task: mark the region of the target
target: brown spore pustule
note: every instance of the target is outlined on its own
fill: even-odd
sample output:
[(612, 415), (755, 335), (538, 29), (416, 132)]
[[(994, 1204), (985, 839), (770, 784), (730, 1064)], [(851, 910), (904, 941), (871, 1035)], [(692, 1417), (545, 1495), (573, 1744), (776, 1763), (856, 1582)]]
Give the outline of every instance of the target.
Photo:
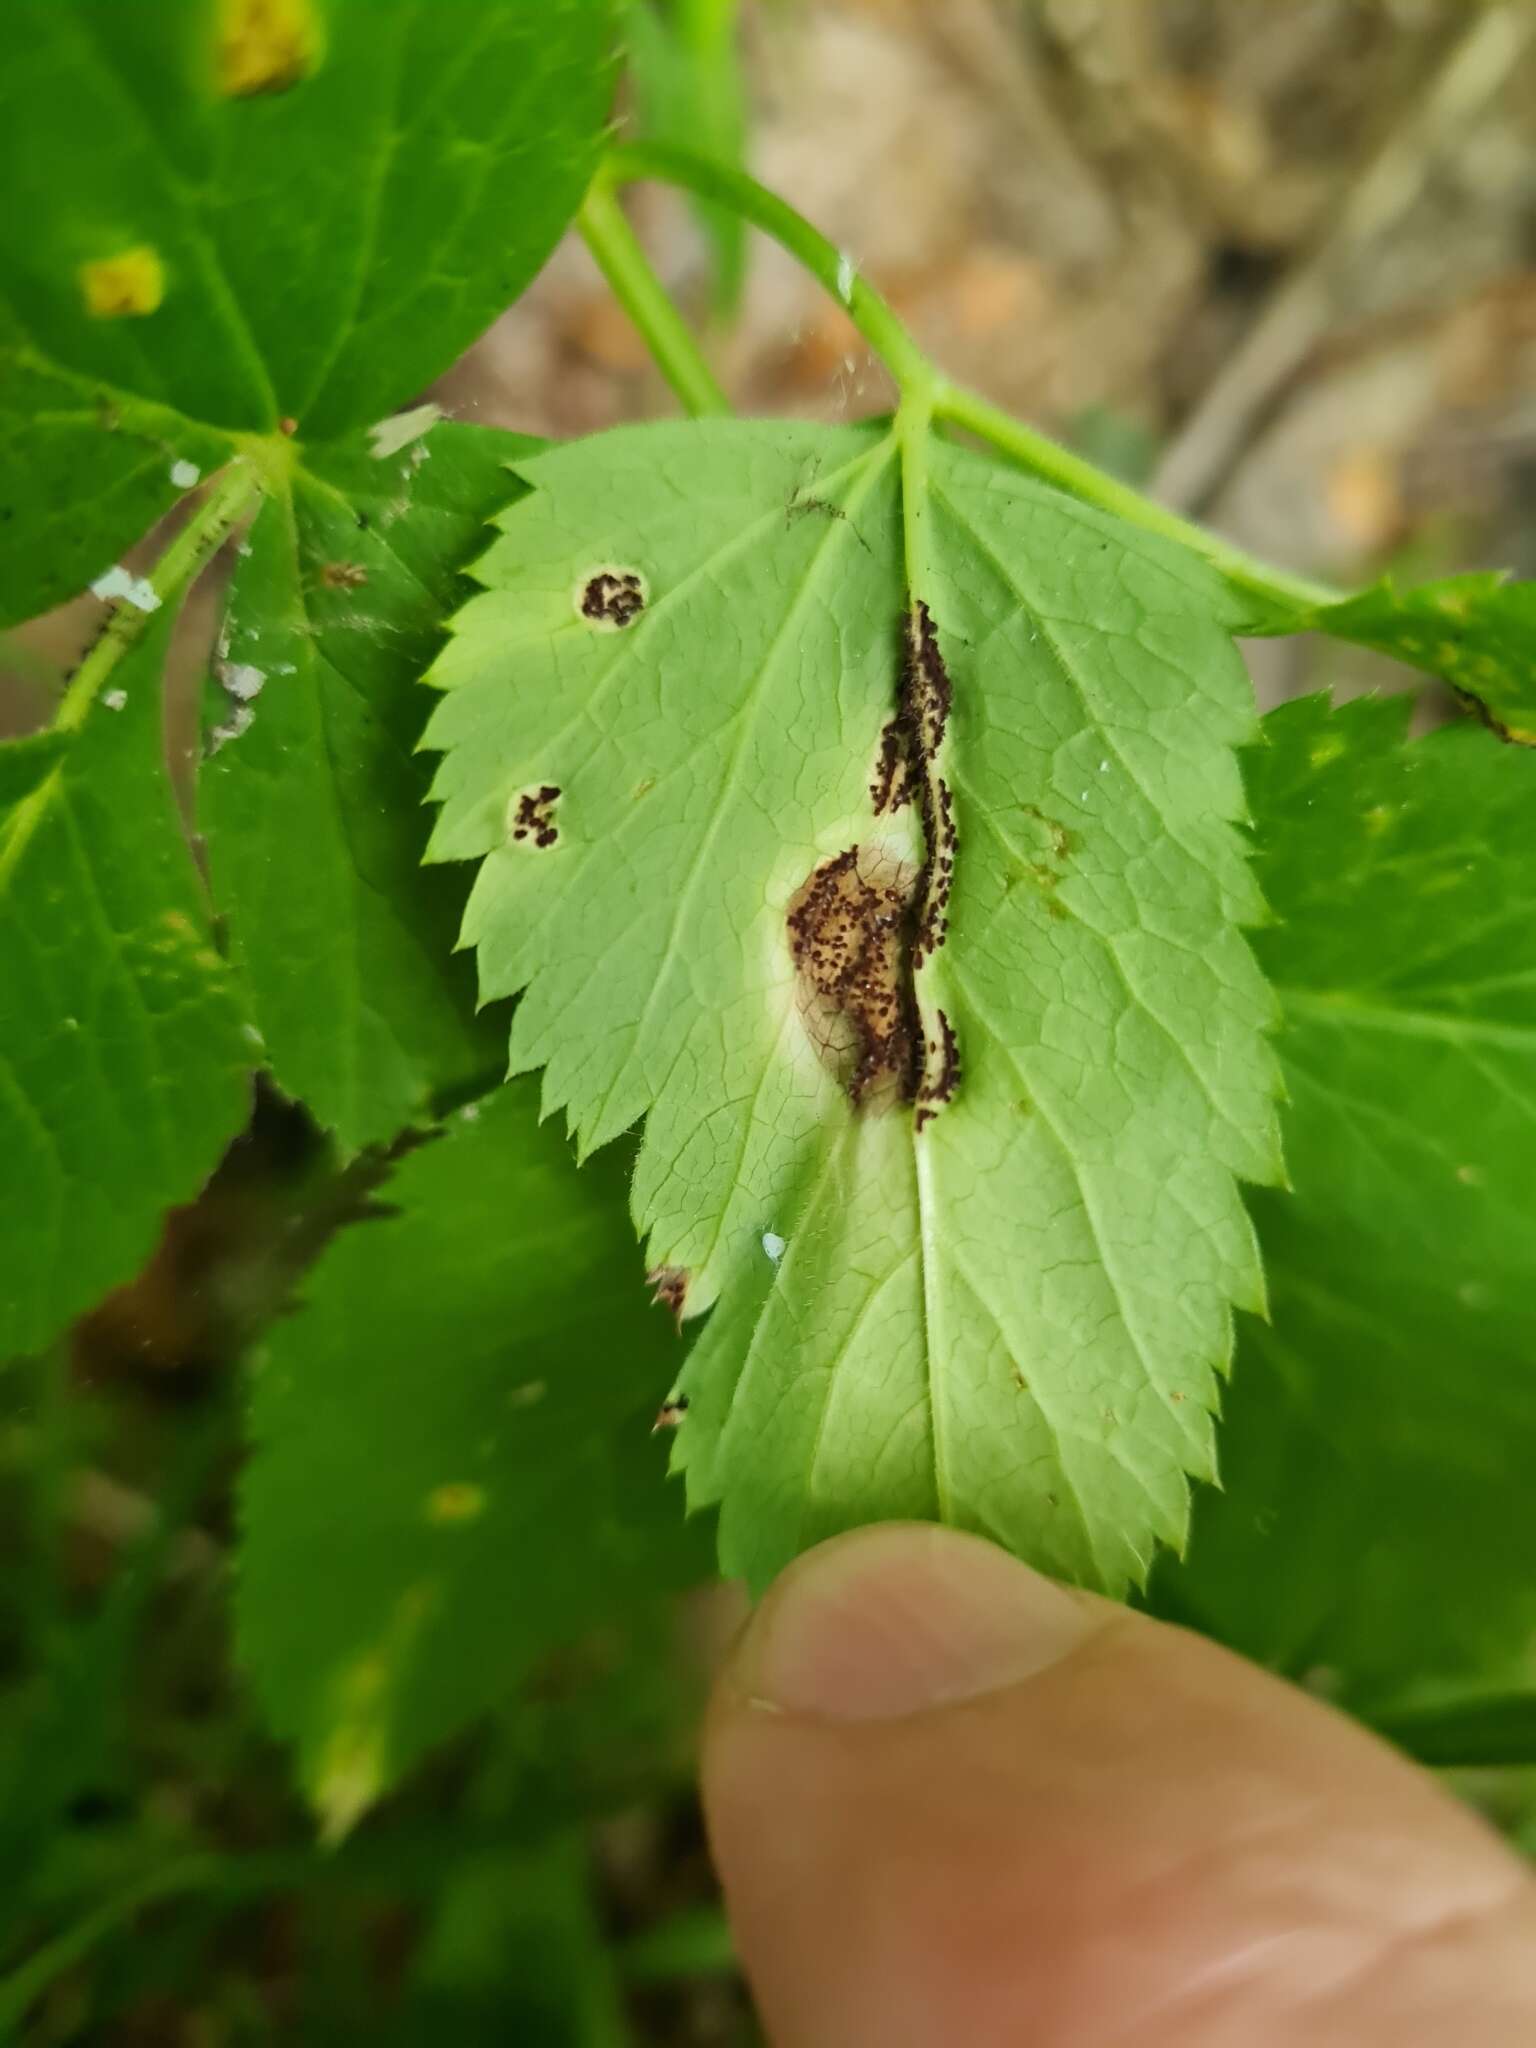
[(608, 630), (624, 630), (644, 610), (646, 603), (646, 582), (638, 570), (615, 566), (596, 569), (582, 581), (577, 602), (579, 614), (591, 624)]
[(816, 865), (791, 901), (786, 921), (801, 1018), (815, 1051), (857, 1106), (878, 1109), (913, 1099), (922, 1045), (911, 974), (914, 890), (919, 870), (891, 849), (879, 844), (851, 847)]
[(659, 1305), (669, 1309), (679, 1327), (682, 1321), (691, 1277), (687, 1269), (673, 1265), (660, 1265), (649, 1270), (646, 1276), (646, 1283), (652, 1290), (653, 1305)]
[(512, 810), (510, 821), (510, 836), (514, 842), (528, 842), (538, 849), (546, 849), (557, 843), (559, 834), (553, 815), (553, 806), (562, 793), (558, 786), (546, 784), (520, 794)]
[(935, 1011), (936, 1033), (926, 1042), (923, 1077), (918, 1093), (914, 1120), (915, 1128), (919, 1133), (936, 1113), (952, 1099), (961, 1078), (961, 1063), (957, 1037), (946, 1012), (941, 1007)]

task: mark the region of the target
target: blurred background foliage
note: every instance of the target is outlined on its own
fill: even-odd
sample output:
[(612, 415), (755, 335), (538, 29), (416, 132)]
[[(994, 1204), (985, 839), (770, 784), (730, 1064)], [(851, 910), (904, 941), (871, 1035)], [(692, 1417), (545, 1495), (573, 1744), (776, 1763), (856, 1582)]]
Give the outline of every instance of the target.
[[(1442, 0), (943, 0), (631, 0), (625, 121), (748, 164), (850, 250), (939, 361), (999, 401), (1264, 554), (1346, 582), (1395, 566), (1418, 576), (1489, 562), (1536, 574), (1536, 46), (1527, 9)], [(0, 1414), (0, 2040), (179, 2048), (290, 2041), (743, 2045), (756, 2037), (716, 1904), (690, 1779), (691, 1734), (711, 1661), (735, 1619), (729, 1595), (656, 1598), (546, 1660), (496, 1715), (428, 1762), (338, 1849), (319, 1850), (285, 1756), (261, 1730), (230, 1654), (231, 1545), (249, 1348), (330, 1234), (378, 1199), (384, 1161), (338, 1170), (324, 1139), (293, 1109), (269, 1097), (199, 1203), (175, 1215), (148, 1270), (79, 1325), (56, 1354), (12, 1368)], [(884, 408), (891, 392), (847, 318), (779, 253), (649, 187), (636, 198), (636, 220), (663, 275), (701, 325), (741, 410), (847, 419)], [(573, 235), (533, 287), (429, 394), (460, 418), (563, 437), (671, 408), (655, 371)], [(86, 598), (9, 637), (0, 653), (0, 733), (37, 724), (99, 610)], [(1294, 640), (1254, 647), (1256, 681), (1267, 704), (1326, 683), (1347, 694), (1410, 680), (1362, 652)], [(1492, 1770), (1456, 1779), (1504, 1828), (1536, 1850), (1534, 1774)], [(540, 1559), (508, 1558), (509, 1596)]]

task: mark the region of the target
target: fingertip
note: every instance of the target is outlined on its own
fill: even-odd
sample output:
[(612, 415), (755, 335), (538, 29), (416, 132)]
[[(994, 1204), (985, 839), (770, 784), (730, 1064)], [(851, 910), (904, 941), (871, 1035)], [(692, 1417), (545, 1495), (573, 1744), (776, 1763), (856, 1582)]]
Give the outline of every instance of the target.
[[(1536, 2039), (1536, 1918), (1527, 1881), (1502, 1845), (1427, 1779), (1343, 1717), (1197, 1636), (1052, 1584), (981, 1540), (941, 1529), (894, 1524), (836, 1539), (793, 1565), (751, 1619), (716, 1697), (705, 1746), (705, 1797), (712, 1842), (741, 1950), (776, 2048), (839, 2048), (866, 2038), (889, 2048), (1000, 2048), (1027, 2039), (1037, 2048), (1112, 2039), (1158, 2048), (1241, 2040), (1250, 2048), (1320, 2042), (1504, 2043)], [(1395, 1957), (1385, 1979), (1373, 1967), (1384, 1949)]]
[(743, 1632), (723, 1682), (732, 1694), (772, 1709), (842, 1721), (879, 1720), (926, 1711), (1019, 1683), (1077, 1649), (1104, 1621), (1097, 1604), (1049, 1580), (980, 1537), (930, 1524), (882, 1524), (831, 1539), (794, 1562), (771, 1589)]

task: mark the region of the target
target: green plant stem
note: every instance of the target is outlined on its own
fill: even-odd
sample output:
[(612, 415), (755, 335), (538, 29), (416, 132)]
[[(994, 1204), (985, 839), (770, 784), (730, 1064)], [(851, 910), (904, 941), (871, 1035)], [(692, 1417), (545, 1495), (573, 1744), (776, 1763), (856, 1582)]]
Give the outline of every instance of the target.
[(857, 329), (884, 362), (900, 388), (904, 406), (925, 408), (932, 417), (975, 434), (1015, 464), (1067, 493), (1142, 528), (1178, 542), (1211, 563), (1237, 589), (1289, 614), (1334, 602), (1340, 593), (1324, 585), (1264, 564), (1115, 479), (975, 393), (943, 378), (884, 299), (841, 252), (789, 204), (745, 174), (671, 145), (641, 142), (615, 146), (607, 156), (600, 176), (607, 186), (651, 178), (683, 187), (699, 197), (732, 209), (780, 244), (844, 306)]
[(678, 185), (741, 216), (780, 244), (845, 307), (857, 328), (885, 362), (906, 395), (937, 385), (937, 372), (890, 307), (857, 271), (851, 260), (787, 203), (746, 174), (672, 145), (640, 142), (615, 146), (604, 160), (604, 172), (615, 184), (650, 179)]
[(653, 270), (616, 197), (612, 179), (600, 167), (577, 216), (578, 229), (613, 292), (640, 333), (660, 371), (687, 412), (694, 417), (727, 415), (732, 409), (694, 337)]
[(0, 2042), (9, 2042), (33, 2006), (55, 1980), (86, 1957), (98, 1944), (152, 1906), (194, 1893), (219, 1912), (283, 1889), (377, 1891), (381, 1885), (429, 1894), (441, 1889), (444, 1870), (460, 1859), (506, 1849), (506, 1835), (501, 1826), (485, 1832), (461, 1826), (450, 1832), (399, 1827), (330, 1855), (320, 1853), (311, 1845), (245, 1854), (192, 1850), (134, 1879), (90, 1909), (0, 1979)]
[[(150, 570), (147, 580), (158, 602), (147, 609), (119, 598), (103, 632), (79, 665), (58, 706), (52, 729), (67, 734), (79, 729), (116, 665), (138, 640), (155, 610), (188, 587), (262, 492), (260, 475), (244, 458), (237, 458), (214, 480), (207, 494)], [(62, 764), (56, 762), (47, 775), (13, 808), (0, 835), (0, 891), (6, 887), (60, 784)]]
[[(220, 473), (203, 499), (150, 570), (147, 580), (162, 605), (190, 585), (245, 513), (253, 507), (262, 490), (257, 475), (244, 461), (236, 460)], [(124, 599), (119, 599), (103, 633), (78, 667), (59, 706), (54, 725), (65, 732), (79, 728), (112, 669), (141, 636), (156, 605), (147, 611)]]
[(899, 450), (902, 484), (902, 516), (905, 580), (909, 598), (931, 589), (927, 544), (928, 478), (928, 454), (933, 415), (931, 395), (926, 390), (903, 398), (893, 426)]
[(0, 1982), (0, 2038), (11, 2039), (39, 1997), (62, 1974), (86, 1956), (103, 1939), (150, 1905), (171, 1897), (205, 1889), (222, 1874), (222, 1859), (206, 1855), (192, 1855), (136, 1882), (88, 1913), (62, 1934), (44, 1945)]

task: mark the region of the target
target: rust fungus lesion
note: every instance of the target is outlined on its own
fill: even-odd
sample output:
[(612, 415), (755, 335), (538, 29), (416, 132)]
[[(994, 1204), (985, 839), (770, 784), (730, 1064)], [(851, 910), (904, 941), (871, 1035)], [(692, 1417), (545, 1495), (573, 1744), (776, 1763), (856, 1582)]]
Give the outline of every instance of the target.
[(937, 1112), (951, 1101), (960, 1083), (962, 1070), (957, 1037), (949, 1018), (943, 1008), (935, 1008), (935, 1030), (925, 1039), (925, 1055), (922, 1078), (917, 1093), (914, 1120), (916, 1130), (921, 1131)]
[(86, 261), (78, 267), (78, 279), (86, 313), (91, 319), (104, 320), (145, 317), (157, 311), (165, 295), (165, 267), (156, 248), (142, 243), (109, 256)]
[(818, 1056), (839, 1081), (856, 1108), (871, 1110), (911, 1104), (918, 1132), (952, 1099), (961, 1077), (960, 1051), (954, 1027), (943, 1009), (928, 1010), (919, 976), (945, 944), (957, 846), (953, 796), (939, 765), (953, 704), (953, 688), (928, 605), (917, 599), (904, 614), (896, 710), (881, 731), (868, 789), (876, 820), (913, 808), (922, 844), (915, 857), (880, 839), (858, 843), (817, 864), (792, 898), (786, 920), (801, 1019)]
[(801, 1018), (814, 1049), (857, 1106), (878, 1109), (911, 1100), (916, 1088), (921, 1040), (912, 981), (913, 912), (919, 869), (888, 845), (855, 845), (815, 866), (789, 904), (787, 926)]
[(652, 1289), (652, 1305), (664, 1307), (672, 1314), (676, 1323), (680, 1326), (684, 1316), (690, 1275), (687, 1269), (676, 1265), (660, 1265), (650, 1269), (646, 1276), (646, 1284)]
[(559, 786), (544, 784), (519, 793), (512, 801), (508, 810), (508, 835), (513, 842), (529, 844), (541, 850), (554, 846), (560, 836), (554, 817), (554, 807), (561, 794)]
[(905, 746), (906, 763), (921, 818), (924, 846), (921, 893), (914, 950), (915, 970), (942, 947), (948, 931), (948, 910), (957, 844), (952, 792), (937, 766), (953, 703), (953, 689), (928, 605), (919, 599), (910, 605), (905, 622), (904, 649), (897, 718)]
[(365, 565), (352, 561), (337, 560), (324, 562), (319, 569), (319, 580), (326, 589), (338, 591), (359, 589), (369, 582), (369, 573)]
[(1529, 748), (1536, 747), (1536, 728), (1514, 724), (1496, 714), (1487, 701), (1455, 676), (1447, 666), (1438, 671), (1460, 703), (1499, 739), (1505, 743)]
[(681, 1426), (689, 1407), (689, 1397), (685, 1394), (674, 1394), (663, 1402), (652, 1425), (652, 1434), (676, 1429)]
[(313, 0), (218, 0), (217, 82), (220, 93), (229, 98), (243, 98), (288, 90), (313, 73), (321, 58), (323, 43), (322, 22)]
[(882, 729), (870, 786), (871, 805), (877, 817), (898, 811), (910, 801), (912, 793), (907, 764), (907, 752), (900, 717), (893, 716)]
[(645, 578), (639, 570), (631, 567), (609, 565), (592, 570), (579, 581), (575, 599), (578, 616), (599, 630), (619, 631), (629, 627), (645, 608), (648, 592)]

